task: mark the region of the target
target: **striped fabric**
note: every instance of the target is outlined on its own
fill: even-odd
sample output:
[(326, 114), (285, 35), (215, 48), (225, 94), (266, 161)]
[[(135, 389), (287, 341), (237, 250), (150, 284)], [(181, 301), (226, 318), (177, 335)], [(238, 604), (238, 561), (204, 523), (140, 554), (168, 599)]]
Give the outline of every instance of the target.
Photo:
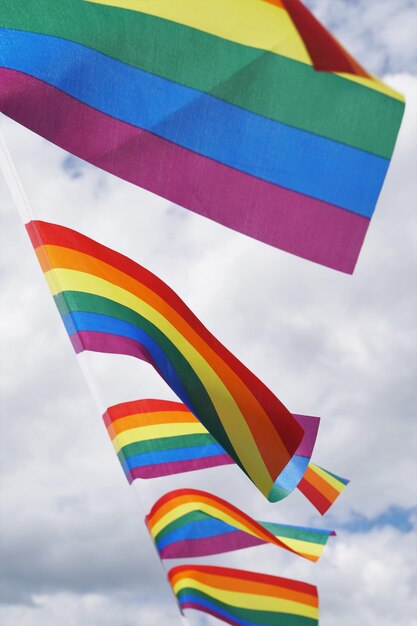
[(266, 522), (257, 522), (230, 503), (210, 493), (194, 489), (179, 489), (168, 493), (157, 501), (146, 518), (147, 526), (162, 559), (185, 558), (198, 557), (217, 554), (268, 543), (287, 550), (314, 562), (320, 558), (329, 536), (336, 534), (332, 531), (306, 528)]
[(312, 463), (311, 462), (297, 488), (303, 493), (323, 516), (339, 496), (349, 482), (348, 480), (334, 474)]
[(239, 361), (212, 335), (168, 286), (144, 268), (127, 258), (68, 228), (43, 222), (29, 222), (27, 229), (41, 265), (76, 352), (86, 350), (130, 355), (150, 362), (168, 384), (262, 492), (267, 498), (276, 479), (296, 451), (303, 437), (303, 428), (267, 387)]
[(162, 400), (150, 400), (146, 399), (118, 404), (108, 408), (103, 417), (107, 430), (129, 483), (138, 478), (146, 479), (230, 464), (235, 464), (233, 460), (217, 442), (198, 419), (182, 403)]
[(298, 485), (302, 479), (307, 469), (312, 455), (316, 440), (320, 422), (320, 418), (312, 416), (294, 415), (297, 420), (304, 430), (304, 436), (296, 452), (280, 475), (276, 479), (271, 495), (271, 500), (276, 501), (282, 500), (290, 494)]
[[(109, 435), (129, 483), (139, 478), (144, 479), (153, 478), (224, 465), (233, 464), (233, 460), (184, 404), (172, 401), (147, 399), (122, 403), (109, 407), (103, 417)], [(314, 488), (303, 479), (304, 475), (313, 476), (306, 468), (315, 467), (312, 463), (308, 463), (314, 445), (320, 418), (294, 415), (306, 430), (302, 441), (290, 462), (277, 479), (270, 493), (270, 501), (276, 501), (285, 497), (297, 486), (307, 498), (318, 510), (322, 511), (325, 499), (335, 495), (326, 481), (316, 478)], [(342, 482), (338, 495), (349, 481), (339, 478)], [(324, 470), (320, 470), (326, 475), (335, 477)]]
[(233, 626), (318, 626), (319, 611), (317, 590), (315, 586), (305, 583), (284, 578), (241, 570), (203, 565), (183, 565), (171, 569), (167, 575), (182, 610), (193, 609), (209, 614)]
[(345, 272), (353, 270), (391, 158), (404, 107), (403, 98), (363, 70), (297, 0), (224, 0), (215, 3), (210, 0), (117, 0), (94, 2), (79, 0), (2, 0), (0, 23), (0, 108), (5, 114), (76, 155), (116, 175), (220, 223), (282, 249)]

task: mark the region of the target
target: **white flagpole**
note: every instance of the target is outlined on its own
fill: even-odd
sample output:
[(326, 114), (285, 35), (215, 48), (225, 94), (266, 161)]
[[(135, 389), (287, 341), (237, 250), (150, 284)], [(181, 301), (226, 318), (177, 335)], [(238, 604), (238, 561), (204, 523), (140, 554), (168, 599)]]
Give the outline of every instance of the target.
[[(2, 116), (0, 116), (0, 167), (13, 200), (15, 207), (24, 225), (34, 219), (30, 205), (6, 142), (1, 127)], [(92, 370), (84, 353), (81, 353), (76, 356), (85, 380), (92, 396), (101, 415), (107, 410), (107, 407), (97, 380)], [(167, 570), (163, 561), (157, 553), (160, 562), (165, 576), (174, 596), (175, 600), (179, 606), (177, 598), (171, 586), (167, 577)], [(189, 623), (184, 614), (180, 613), (180, 618), (184, 626), (189, 626)], [(137, 489), (134, 489), (143, 513), (145, 510)]]
[(22, 220), (25, 224), (33, 219), (33, 217), (30, 205), (15, 167), (0, 126), (0, 167), (14, 202), (14, 205)]

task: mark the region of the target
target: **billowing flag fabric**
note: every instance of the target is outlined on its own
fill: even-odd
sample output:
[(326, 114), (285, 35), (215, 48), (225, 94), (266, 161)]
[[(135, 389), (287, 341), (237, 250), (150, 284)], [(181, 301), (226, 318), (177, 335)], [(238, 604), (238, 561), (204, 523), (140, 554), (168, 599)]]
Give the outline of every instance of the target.
[(44, 222), (32, 221), (26, 227), (76, 352), (87, 350), (130, 355), (150, 362), (172, 389), (196, 416), (267, 498), (276, 479), (296, 451), (303, 437), (303, 428), (272, 392), (213, 336), (174, 292), (153, 274), (128, 258), (68, 228)]
[(109, 407), (103, 417), (107, 430), (129, 483), (138, 478), (146, 479), (230, 464), (235, 464), (233, 460), (216, 441), (203, 425), (183, 403), (171, 401), (146, 399), (122, 403)]
[[(185, 405), (178, 402), (153, 399), (144, 399), (122, 403), (109, 407), (103, 417), (107, 430), (126, 476), (130, 483), (139, 478), (144, 479), (153, 478), (225, 465), (234, 464), (233, 460)], [(275, 501), (287, 496), (296, 487), (301, 490), (307, 499), (323, 514), (325, 504), (327, 510), (349, 481), (345, 479), (338, 478), (337, 489), (322, 478), (327, 477), (334, 482), (337, 476), (321, 469), (321, 477), (306, 469), (318, 467), (309, 462), (319, 425), (319, 418), (299, 415), (293, 415), (305, 430), (304, 436), (295, 454), (287, 466), (276, 480), (270, 492), (270, 500)], [(308, 476), (314, 484), (308, 482)]]
[(323, 516), (339, 496), (349, 482), (348, 480), (334, 474), (312, 463), (310, 463), (303, 477), (298, 486), (298, 488), (313, 504)]
[(83, 0), (2, 0), (0, 20), (0, 111), (72, 153), (101, 168), (206, 217), (286, 251), (345, 272), (352, 273), (387, 171), (404, 109), (403, 97), (362, 69), (297, 0), (224, 0), (215, 3), (210, 0), (104, 0), (91, 2)]
[(157, 501), (146, 518), (146, 524), (162, 559), (188, 558), (212, 555), (269, 543), (315, 562), (320, 558), (329, 536), (336, 535), (333, 531), (298, 527), (268, 522), (257, 522), (227, 501), (207, 492), (194, 489), (178, 489), (163, 496)]
[(211, 615), (233, 626), (318, 626), (319, 613), (317, 587), (306, 583), (270, 575), (235, 569), (203, 565), (185, 565), (172, 568), (168, 573), (168, 577), (181, 609), (194, 609)]
[(275, 481), (271, 497), (272, 501), (277, 501), (286, 497), (298, 486), (306, 471), (313, 452), (320, 422), (320, 418), (312, 416), (294, 415), (297, 420), (304, 430), (304, 435), (296, 452), (287, 465)]

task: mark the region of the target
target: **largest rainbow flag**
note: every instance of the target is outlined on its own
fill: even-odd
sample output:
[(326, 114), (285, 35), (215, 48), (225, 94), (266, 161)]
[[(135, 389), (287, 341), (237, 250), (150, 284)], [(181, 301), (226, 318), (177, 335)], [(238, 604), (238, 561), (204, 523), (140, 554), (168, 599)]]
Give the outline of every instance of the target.
[(405, 105), (401, 96), (362, 69), (298, 0), (221, 0), (157, 0), (59, 0), (2, 0), (0, 19), (0, 111), (72, 153), (112, 173), (206, 217), (279, 248), (347, 273), (353, 270), (389, 165)]
[(130, 259), (69, 228), (40, 221), (32, 221), (26, 227), (76, 352), (87, 350), (128, 355), (148, 361), (267, 498), (274, 489), (274, 482), (293, 456), (302, 440), (304, 429), (272, 392), (213, 336), (174, 292), (152, 273)]

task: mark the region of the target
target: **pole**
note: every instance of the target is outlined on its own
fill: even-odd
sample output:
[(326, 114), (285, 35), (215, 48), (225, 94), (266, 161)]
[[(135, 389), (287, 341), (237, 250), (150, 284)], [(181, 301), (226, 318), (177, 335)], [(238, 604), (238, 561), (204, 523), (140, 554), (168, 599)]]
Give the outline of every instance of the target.
[[(0, 126), (0, 167), (13, 200), (15, 207), (24, 225), (34, 219), (30, 205), (6, 142)], [(76, 356), (85, 380), (101, 416), (107, 409), (102, 393), (95, 376), (89, 364), (85, 354), (81, 353)], [(167, 578), (167, 571), (162, 559), (157, 554), (161, 565), (177, 604), (179, 606), (178, 600)], [(181, 621), (184, 626), (189, 626), (189, 622), (181, 612), (180, 614)], [(142, 510), (144, 513), (144, 507), (137, 489), (134, 490)], [(2, 120), (0, 116), (0, 124)]]

